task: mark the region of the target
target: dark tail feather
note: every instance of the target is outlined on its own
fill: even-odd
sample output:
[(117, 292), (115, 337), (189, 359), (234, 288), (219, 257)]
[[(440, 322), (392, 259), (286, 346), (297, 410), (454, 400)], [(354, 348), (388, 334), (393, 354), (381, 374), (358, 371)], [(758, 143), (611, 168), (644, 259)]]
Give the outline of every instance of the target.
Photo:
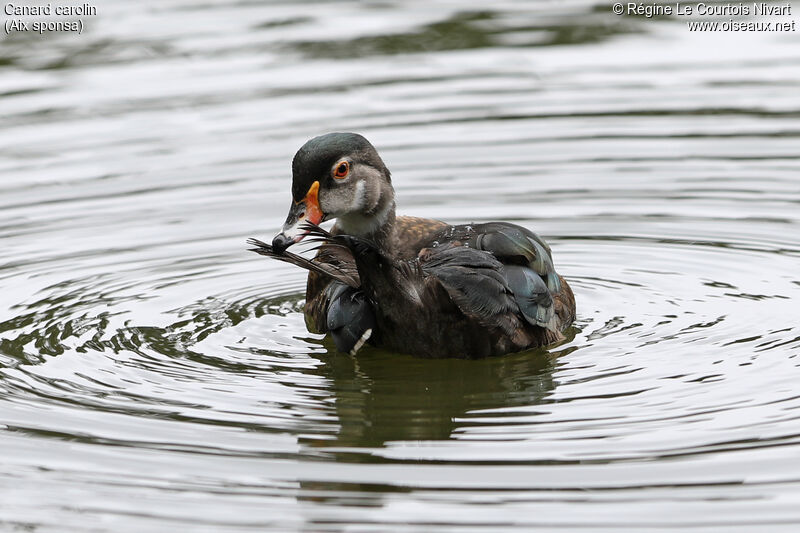
[(307, 234), (312, 236), (325, 238), (329, 239), (333, 241), (335, 236), (323, 228), (316, 224), (307, 221), (302, 223), (300, 229), (307, 232)]
[(358, 259), (366, 260), (368, 256), (382, 262), (385, 261), (392, 263), (388, 259), (375, 244), (368, 240), (358, 237), (345, 234), (333, 234), (315, 224), (305, 223), (300, 228), (308, 233), (306, 239), (309, 242), (341, 246), (348, 249), (352, 253), (354, 257)]
[(274, 251), (271, 245), (254, 238), (250, 238), (246, 241), (250, 246), (254, 246), (248, 250), (256, 253), (298, 266), (307, 270), (315, 272), (329, 277), (339, 281), (351, 287), (356, 288), (360, 286), (359, 282), (350, 275), (334, 265), (327, 263), (320, 263), (286, 251), (280, 254)]
[(306, 232), (305, 242), (324, 244), (328, 245), (339, 246), (350, 249), (346, 235), (334, 235), (318, 225), (306, 222), (299, 227)]

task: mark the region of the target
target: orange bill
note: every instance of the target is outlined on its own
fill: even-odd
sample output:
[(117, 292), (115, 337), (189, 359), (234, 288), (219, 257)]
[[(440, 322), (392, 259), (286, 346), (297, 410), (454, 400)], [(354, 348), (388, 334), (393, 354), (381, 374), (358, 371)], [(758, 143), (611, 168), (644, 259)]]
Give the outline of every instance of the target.
[(293, 202), (281, 231), (273, 240), (272, 246), (277, 253), (281, 253), (291, 245), (300, 241), (305, 237), (307, 231), (302, 228), (302, 224), (306, 222), (317, 224), (321, 223), (324, 219), (324, 214), (320, 208), (318, 195), (320, 185), (319, 181), (315, 181), (310, 187), (304, 198), (299, 201)]

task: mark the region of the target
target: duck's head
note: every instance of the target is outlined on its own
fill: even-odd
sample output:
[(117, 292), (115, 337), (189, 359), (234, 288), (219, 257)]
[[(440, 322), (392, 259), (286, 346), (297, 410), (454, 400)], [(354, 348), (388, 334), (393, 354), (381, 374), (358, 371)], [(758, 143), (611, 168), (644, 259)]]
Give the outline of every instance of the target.
[(357, 133), (330, 133), (310, 139), (299, 149), (293, 159), (292, 204), (281, 232), (273, 238), (272, 246), (279, 254), (293, 244), (302, 240), (306, 233), (301, 227), (304, 222), (318, 224), (326, 220), (338, 218), (337, 225), (343, 233), (360, 236), (368, 236), (384, 225), (394, 208), (394, 196), (389, 172), (372, 144)]

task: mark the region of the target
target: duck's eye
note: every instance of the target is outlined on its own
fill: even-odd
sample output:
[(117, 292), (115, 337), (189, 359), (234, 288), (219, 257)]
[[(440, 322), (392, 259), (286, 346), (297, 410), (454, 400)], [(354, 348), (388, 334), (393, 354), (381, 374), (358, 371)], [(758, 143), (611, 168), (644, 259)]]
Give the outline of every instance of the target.
[(348, 161), (341, 161), (338, 165), (334, 171), (334, 177), (338, 179), (342, 179), (348, 176), (350, 168)]

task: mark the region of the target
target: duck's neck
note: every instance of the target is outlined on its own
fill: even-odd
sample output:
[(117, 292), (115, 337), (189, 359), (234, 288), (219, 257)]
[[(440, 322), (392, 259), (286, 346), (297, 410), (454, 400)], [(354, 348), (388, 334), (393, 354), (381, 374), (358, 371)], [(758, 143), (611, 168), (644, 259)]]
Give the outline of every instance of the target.
[(388, 254), (393, 254), (394, 229), (396, 217), (394, 195), (390, 193), (381, 196), (374, 206), (363, 212), (357, 213), (352, 213), (339, 217), (336, 226), (339, 233), (351, 235), (367, 239), (375, 243), (378, 248)]

